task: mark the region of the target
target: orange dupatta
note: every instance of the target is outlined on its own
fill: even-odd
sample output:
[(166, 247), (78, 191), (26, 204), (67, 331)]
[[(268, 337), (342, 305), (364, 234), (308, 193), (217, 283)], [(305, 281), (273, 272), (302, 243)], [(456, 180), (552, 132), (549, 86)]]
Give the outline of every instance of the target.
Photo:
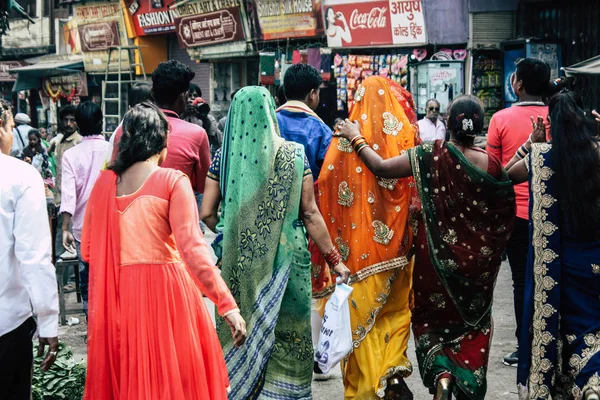
[[(414, 184), (413, 178), (397, 179), (378, 178), (371, 173), (353, 150), (348, 141), (342, 138), (334, 138), (325, 159), (319, 179), (319, 201), (322, 213), (328, 225), (329, 232), (352, 274), (352, 282), (357, 282), (373, 275), (403, 267), (408, 264), (406, 257), (410, 241), (406, 227), (412, 188)], [(360, 85), (355, 97), (356, 102), (349, 118), (360, 122), (362, 134), (383, 159), (387, 159), (398, 155), (415, 146), (417, 139), (413, 125), (416, 121), (409, 94), (402, 88), (392, 87), (392, 82), (385, 78), (374, 76), (368, 78)], [(323, 297), (331, 293), (333, 287), (329, 286), (314, 297)], [(411, 112), (412, 121), (408, 118), (405, 108)], [(397, 97), (402, 95), (405, 103), (402, 105)]]
[(116, 200), (116, 174), (111, 171), (102, 171), (92, 190), (87, 205), (81, 241), (82, 258), (90, 263), (89, 279), (88, 360), (84, 400), (103, 400), (120, 398), (119, 335), (119, 301), (118, 297), (119, 279), (120, 236)]

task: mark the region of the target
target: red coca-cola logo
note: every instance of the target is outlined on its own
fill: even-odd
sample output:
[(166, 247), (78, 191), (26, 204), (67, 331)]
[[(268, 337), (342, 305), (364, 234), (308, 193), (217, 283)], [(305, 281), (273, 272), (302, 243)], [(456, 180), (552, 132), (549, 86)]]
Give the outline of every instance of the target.
[(359, 28), (364, 29), (385, 28), (387, 23), (386, 13), (387, 11), (387, 7), (374, 7), (368, 12), (359, 12), (358, 9), (354, 9), (351, 15), (350, 22), (350, 29), (357, 29)]

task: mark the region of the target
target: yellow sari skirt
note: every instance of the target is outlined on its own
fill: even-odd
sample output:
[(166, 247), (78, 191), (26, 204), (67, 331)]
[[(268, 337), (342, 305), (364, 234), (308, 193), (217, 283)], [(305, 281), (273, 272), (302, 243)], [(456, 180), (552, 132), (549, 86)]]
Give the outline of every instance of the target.
[(350, 315), (353, 334), (354, 350), (342, 363), (345, 391), (345, 399), (362, 400), (383, 399), (387, 388), (387, 380), (393, 376), (406, 377), (412, 373), (412, 366), (407, 355), (411, 316), (409, 301), (413, 265), (410, 263), (404, 267), (374, 275), (352, 285), (354, 289), (350, 298)]

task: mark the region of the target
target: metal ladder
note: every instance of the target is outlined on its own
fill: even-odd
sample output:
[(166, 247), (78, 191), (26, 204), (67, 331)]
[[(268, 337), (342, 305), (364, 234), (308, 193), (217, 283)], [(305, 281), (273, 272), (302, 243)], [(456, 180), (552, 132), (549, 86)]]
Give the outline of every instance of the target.
[[(123, 89), (129, 89), (129, 85), (137, 81), (136, 76), (136, 68), (140, 66), (144, 81), (146, 78), (146, 74), (140, 49), (140, 46), (113, 46), (108, 49), (108, 57), (104, 80), (102, 84), (102, 101), (103, 123), (103, 130), (104, 134), (110, 134), (119, 123), (124, 114), (127, 107), (123, 103)], [(118, 80), (109, 80), (109, 75), (116, 75)], [(114, 61), (112, 56), (113, 52), (117, 52), (118, 56)], [(127, 61), (128, 67), (124, 68), (123, 61)], [(116, 94), (111, 90), (116, 85)], [(134, 60), (139, 56), (139, 63)], [(126, 58), (122, 57), (124, 52), (126, 52)], [(113, 95), (113, 97), (107, 97), (107, 95)], [(127, 97), (127, 90), (124, 96)], [(123, 75), (129, 75), (124, 77)]]

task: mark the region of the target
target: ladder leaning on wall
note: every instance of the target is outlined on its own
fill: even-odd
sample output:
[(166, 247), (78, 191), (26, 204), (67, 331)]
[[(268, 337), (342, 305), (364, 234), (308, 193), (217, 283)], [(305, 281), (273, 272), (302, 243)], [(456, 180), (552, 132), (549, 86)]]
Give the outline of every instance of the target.
[[(103, 134), (111, 134), (118, 125), (127, 109), (127, 98), (130, 85), (137, 81), (136, 71), (139, 66), (144, 80), (146, 80), (146, 74), (139, 46), (113, 46), (108, 49), (108, 57), (104, 80), (102, 84), (102, 96), (103, 130)], [(116, 80), (109, 80), (110, 75), (117, 75)], [(122, 65), (125, 60), (127, 62), (126, 66)], [(113, 53), (117, 53), (113, 60)]]

